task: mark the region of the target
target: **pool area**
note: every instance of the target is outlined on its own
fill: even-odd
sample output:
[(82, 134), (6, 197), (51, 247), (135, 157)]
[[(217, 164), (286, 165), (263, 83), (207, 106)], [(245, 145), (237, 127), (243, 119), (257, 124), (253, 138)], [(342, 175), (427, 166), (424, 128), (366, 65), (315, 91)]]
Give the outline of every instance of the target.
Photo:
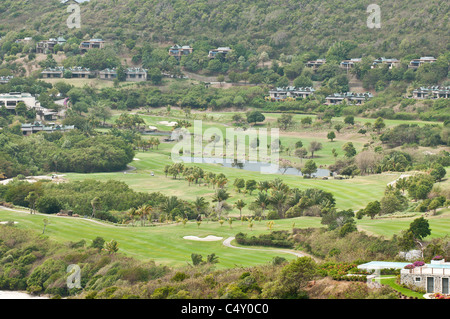
[(409, 262), (393, 262), (377, 261), (373, 261), (368, 263), (362, 264), (357, 266), (358, 269), (372, 270), (377, 269), (402, 269), (407, 265), (411, 263)]
[[(413, 263), (411, 262), (395, 262), (377, 261), (373, 261), (368, 263), (367, 263), (357, 266), (358, 269), (372, 270), (379, 269), (402, 269), (407, 265), (409, 265)], [(434, 262), (426, 264), (422, 267), (430, 268), (443, 269), (450, 269), (450, 263), (432, 263)]]

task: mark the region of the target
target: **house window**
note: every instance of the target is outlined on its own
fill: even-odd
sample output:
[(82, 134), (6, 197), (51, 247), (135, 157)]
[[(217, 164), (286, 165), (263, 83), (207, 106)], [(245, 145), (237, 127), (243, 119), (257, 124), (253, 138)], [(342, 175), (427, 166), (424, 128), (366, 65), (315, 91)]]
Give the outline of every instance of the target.
[(420, 282), (421, 281), (421, 277), (415, 277), (415, 282)]
[(442, 293), (444, 294), (448, 294), (449, 292), (449, 278), (442, 278)]

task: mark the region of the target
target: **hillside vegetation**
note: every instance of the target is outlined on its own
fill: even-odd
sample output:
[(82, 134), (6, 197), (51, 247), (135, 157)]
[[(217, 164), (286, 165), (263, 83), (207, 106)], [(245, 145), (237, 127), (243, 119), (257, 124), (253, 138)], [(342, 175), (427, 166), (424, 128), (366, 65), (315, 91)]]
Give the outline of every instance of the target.
[[(346, 40), (356, 42), (355, 57), (368, 52), (387, 55), (424, 54), (438, 55), (448, 49), (448, 22), (449, 2), (439, 0), (402, 2), (391, 0), (380, 1), (381, 13), (381, 29), (369, 29), (366, 24), (369, 13), (366, 12), (369, 1), (344, 1), (340, 0), (326, 1), (260, 1), (239, 0), (221, 1), (191, 0), (186, 6), (186, 1), (180, 0), (157, 1), (153, 0), (92, 0), (81, 5), (82, 26), (81, 33), (93, 36), (98, 35), (110, 40), (123, 42), (140, 38), (158, 43), (178, 43), (195, 44), (196, 41), (205, 40), (212, 46), (241, 44), (248, 48), (257, 49), (261, 46), (269, 46), (268, 54), (294, 54), (300, 51), (324, 54), (334, 42)], [(69, 15), (66, 11), (66, 5), (60, 4), (58, 0), (4, 0), (0, 5), (0, 18), (3, 22), (3, 31), (31, 29), (43, 34), (56, 36), (60, 34), (79, 33), (77, 29), (69, 30), (66, 25), (66, 20)]]

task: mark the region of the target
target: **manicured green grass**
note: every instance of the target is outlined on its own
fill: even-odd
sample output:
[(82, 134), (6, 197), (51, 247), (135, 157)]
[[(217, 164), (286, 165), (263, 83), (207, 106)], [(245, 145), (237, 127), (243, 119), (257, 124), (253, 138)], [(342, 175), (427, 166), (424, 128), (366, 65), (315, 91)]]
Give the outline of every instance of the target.
[(396, 278), (389, 275), (390, 276), (386, 276), (386, 278), (380, 278), (380, 283), (389, 286), (395, 290), (408, 297), (411, 297), (419, 299), (426, 299), (423, 297), (423, 293), (419, 293), (403, 287), (396, 282)]
[[(287, 185), (301, 189), (317, 188), (332, 192), (336, 199), (338, 208), (345, 209), (359, 209), (365, 207), (369, 201), (378, 200), (382, 197), (387, 183), (396, 179), (401, 173), (359, 176), (352, 179), (340, 180), (330, 179), (326, 180), (318, 179), (306, 179), (296, 175), (264, 174), (233, 168), (226, 168), (217, 164), (188, 163), (185, 165), (197, 165), (208, 171), (225, 174), (229, 180), (228, 190), (232, 197), (227, 201), (232, 204), (240, 198), (249, 203), (254, 200), (257, 190), (252, 195), (235, 192), (232, 185), (236, 178), (253, 179), (257, 181), (272, 180), (277, 177), (282, 178)], [(181, 178), (174, 180), (171, 176), (165, 177), (163, 170), (164, 166), (173, 163), (169, 152), (172, 145), (162, 143), (157, 151), (141, 152), (136, 155), (137, 160), (130, 164), (138, 169), (127, 173), (103, 173), (83, 174), (69, 173), (64, 175), (70, 180), (78, 180), (91, 179), (104, 180), (113, 179), (123, 181), (137, 191), (158, 192), (179, 197), (188, 200), (192, 200), (201, 195), (210, 200), (215, 191), (212, 187), (192, 184), (188, 187), (188, 182)], [(243, 212), (248, 213), (246, 206)], [(154, 176), (151, 176), (150, 172), (154, 172)]]
[[(393, 235), (400, 235), (402, 231), (408, 229), (413, 220), (424, 215), (420, 213), (415, 213), (414, 216), (403, 218), (383, 218), (371, 219), (366, 217), (356, 222), (359, 228), (373, 234), (381, 235), (387, 238), (392, 238)], [(428, 219), (431, 231), (431, 235), (425, 238), (426, 241), (432, 238), (442, 237), (450, 235), (450, 209), (445, 209), (440, 211), (434, 216), (428, 216), (427, 219)]]
[[(205, 257), (210, 254), (215, 253), (219, 258), (218, 268), (247, 267), (270, 262), (274, 256), (281, 256), (289, 260), (295, 258), (295, 255), (281, 252), (271, 248), (263, 248), (263, 250), (245, 250), (226, 247), (222, 243), (226, 238), (234, 236), (240, 232), (250, 233), (256, 235), (269, 232), (264, 221), (254, 223), (252, 230), (248, 227), (248, 222), (234, 221), (231, 227), (226, 222), (222, 226), (217, 222), (202, 222), (200, 226), (193, 222), (188, 222), (185, 226), (181, 223), (158, 226), (136, 227), (129, 226), (125, 227), (101, 224), (79, 218), (61, 217), (50, 215), (36, 215), (0, 210), (0, 221), (18, 221), (17, 227), (42, 233), (43, 227), (43, 219), (47, 218), (51, 223), (46, 227), (45, 235), (56, 241), (61, 242), (86, 240), (88, 246), (96, 236), (102, 237), (107, 241), (114, 239), (119, 243), (119, 251), (125, 254), (141, 260), (153, 260), (157, 263), (172, 266), (181, 266), (191, 262), (190, 255), (195, 252)], [(320, 219), (303, 217), (292, 220), (276, 220), (272, 230), (286, 230), (292, 228), (292, 223), (296, 222), (296, 227), (316, 227), (320, 226)], [(209, 235), (224, 237), (219, 241), (202, 242), (183, 239), (184, 236), (197, 236), (202, 238)]]

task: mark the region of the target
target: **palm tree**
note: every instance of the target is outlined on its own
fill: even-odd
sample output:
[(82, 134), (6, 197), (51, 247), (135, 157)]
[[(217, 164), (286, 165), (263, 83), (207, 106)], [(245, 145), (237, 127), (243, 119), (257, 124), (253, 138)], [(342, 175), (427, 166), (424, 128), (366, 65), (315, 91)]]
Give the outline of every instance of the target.
[(257, 186), (258, 190), (267, 192), (270, 188), (270, 183), (266, 181), (262, 181), (258, 182)]
[(38, 194), (36, 192), (32, 191), (31, 191), (25, 199), (28, 201), (31, 207), (30, 208), (30, 212), (32, 215), (34, 211), (35, 214), (35, 205), (38, 198)]
[(147, 204), (148, 205), (143, 205), (141, 206), (135, 211), (137, 216), (139, 216), (141, 220), (141, 226), (145, 226), (145, 220), (147, 217), (147, 216), (151, 215), (152, 209), (153, 211), (152, 206)]
[(286, 193), (282, 191), (274, 191), (272, 194), (271, 198), (270, 196), (270, 202), (277, 210), (280, 218), (283, 218), (284, 212), (284, 208), (287, 197)]
[(280, 178), (275, 178), (270, 184), (271, 188), (275, 191), (281, 191), (286, 192), (290, 189), (289, 188)]
[(239, 209), (240, 213), (240, 218), (242, 218), (242, 210), (246, 205), (246, 203), (241, 199), (239, 200), (235, 203), (236, 208)]
[(217, 190), (213, 197), (212, 202), (217, 202), (217, 206), (219, 213), (219, 217), (220, 217), (222, 209), (222, 205), (224, 201), (225, 201), (230, 197), (229, 193), (227, 193), (225, 189), (221, 188)]
[(409, 184), (407, 179), (405, 178), (401, 178), (397, 180), (395, 184), (396, 188), (402, 191), (403, 196), (405, 191), (408, 187), (408, 183)]
[(259, 192), (256, 197), (255, 202), (262, 210), (262, 215), (264, 215), (264, 212), (267, 207), (270, 203), (268, 194), (266, 193), (268, 192)]
[(97, 208), (100, 203), (100, 199), (97, 197), (96, 197), (91, 200), (92, 212), (92, 216), (90, 217), (94, 218), (95, 217), (95, 213)]

